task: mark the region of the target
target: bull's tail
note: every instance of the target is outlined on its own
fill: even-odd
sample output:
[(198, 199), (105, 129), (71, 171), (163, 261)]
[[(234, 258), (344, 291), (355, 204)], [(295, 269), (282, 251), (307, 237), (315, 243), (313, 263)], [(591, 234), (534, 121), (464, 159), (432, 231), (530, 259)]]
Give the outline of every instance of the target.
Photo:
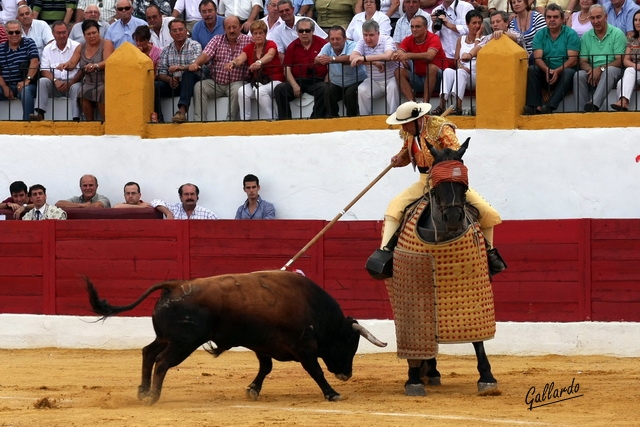
[(89, 295), (89, 301), (93, 311), (97, 314), (102, 316), (101, 320), (120, 313), (131, 310), (137, 306), (151, 294), (156, 291), (162, 289), (169, 289), (172, 282), (165, 282), (154, 285), (145, 291), (137, 300), (130, 304), (125, 306), (114, 306), (109, 304), (107, 300), (103, 299), (101, 300), (96, 289), (89, 279), (85, 277), (86, 288)]

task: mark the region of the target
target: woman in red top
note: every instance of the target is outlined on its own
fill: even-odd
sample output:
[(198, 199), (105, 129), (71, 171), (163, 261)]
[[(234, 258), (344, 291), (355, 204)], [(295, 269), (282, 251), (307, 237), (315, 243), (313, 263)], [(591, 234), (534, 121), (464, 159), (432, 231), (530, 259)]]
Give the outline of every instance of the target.
[(253, 42), (246, 46), (241, 54), (226, 65), (228, 69), (241, 66), (246, 62), (249, 66), (250, 81), (239, 89), (238, 96), (238, 101), (240, 109), (240, 116), (242, 120), (250, 120), (252, 115), (251, 104), (251, 99), (258, 99), (259, 108), (258, 119), (278, 119), (277, 112), (273, 108), (273, 89), (285, 80), (283, 69), (277, 50), (277, 44), (270, 40), (266, 40), (267, 26), (264, 21), (258, 20), (251, 24), (250, 29)]

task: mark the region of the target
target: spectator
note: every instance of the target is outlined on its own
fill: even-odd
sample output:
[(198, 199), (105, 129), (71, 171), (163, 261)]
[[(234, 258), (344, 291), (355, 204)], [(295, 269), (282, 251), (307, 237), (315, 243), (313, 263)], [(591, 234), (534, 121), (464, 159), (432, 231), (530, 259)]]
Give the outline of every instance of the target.
[(446, 102), (453, 97), (455, 97), (456, 106), (449, 115), (462, 115), (462, 103), (466, 89), (474, 89), (476, 84), (476, 58), (478, 50), (473, 51), (480, 43), (483, 30), (483, 18), (481, 13), (476, 10), (473, 10), (467, 13), (466, 20), (467, 26), (469, 30), (468, 34), (460, 37), (457, 43), (455, 56), (457, 68), (448, 68), (443, 71), (442, 82), (442, 88), (440, 92), (440, 105), (431, 113), (435, 115), (443, 114), (442, 113), (446, 107)]
[(171, 0), (132, 0), (133, 10), (133, 16), (142, 20), (147, 20), (147, 11), (149, 7), (153, 7), (157, 8), (159, 15), (166, 17), (170, 17), (172, 11), (171, 4)]
[(509, 0), (511, 7), (515, 14), (509, 25), (509, 28), (519, 33), (522, 38), (524, 47), (527, 51), (528, 55), (532, 56), (532, 42), (534, 37), (538, 30), (545, 27), (546, 23), (542, 14), (531, 10), (531, 7), (527, 0)]
[(314, 0), (293, 0), (294, 12), (295, 15), (301, 17), (306, 17), (311, 18), (313, 15), (315, 3)]
[(238, 92), (242, 87), (247, 77), (247, 66), (228, 68), (228, 63), (241, 54), (244, 48), (251, 43), (251, 37), (240, 32), (240, 20), (233, 15), (224, 19), (224, 28), (225, 34), (214, 36), (193, 64), (189, 65), (189, 71), (195, 72), (208, 62), (210, 62), (211, 77), (197, 82), (194, 88), (194, 120), (199, 121), (208, 121), (208, 102), (211, 98), (216, 99), (223, 96), (229, 97), (229, 107), (226, 118), (228, 120), (237, 120), (239, 111)]
[(633, 0), (611, 0), (602, 4), (606, 9), (608, 23), (622, 30), (625, 35), (629, 36), (633, 33), (634, 29), (633, 17), (636, 11), (640, 10), (640, 6)]
[(33, 114), (30, 114), (30, 121), (42, 121), (47, 110), (50, 96), (68, 96), (72, 111), (72, 117), (74, 121), (80, 121), (80, 108), (78, 104), (80, 92), (82, 88), (80, 81), (83, 74), (76, 69), (68, 71), (57, 70), (57, 67), (71, 59), (79, 43), (69, 39), (68, 34), (68, 25), (61, 21), (56, 21), (52, 26), (55, 42), (47, 45), (43, 51), (40, 64), (40, 77), (37, 82), (38, 87), (36, 107)]
[(273, 204), (263, 200), (259, 195), (260, 186), (258, 177), (252, 174), (248, 174), (243, 179), (243, 189), (247, 196), (247, 200), (238, 208), (234, 219), (275, 219), (276, 212)]
[(68, 62), (59, 65), (56, 69), (70, 71), (79, 66), (84, 75), (82, 87), (82, 107), (85, 118), (89, 121), (95, 120), (95, 108), (97, 107), (103, 120), (105, 116), (104, 91), (104, 72), (107, 59), (114, 50), (114, 46), (110, 40), (102, 39), (99, 33), (99, 26), (97, 22), (92, 20), (85, 20), (82, 25), (85, 41), (76, 48), (72, 57)]
[(81, 177), (79, 183), (81, 191), (81, 195), (70, 198), (71, 199), (61, 200), (56, 203), (56, 206), (62, 209), (77, 208), (111, 208), (110, 200), (106, 197), (97, 193), (98, 187), (98, 181), (95, 176), (86, 174)]
[(0, 209), (10, 209), (14, 211), (14, 219), (19, 219), (22, 214), (26, 210), (32, 209), (33, 205), (30, 200), (28, 193), (27, 186), (23, 181), (15, 181), (10, 184), (9, 190), (10, 196), (0, 203)]
[[(0, 100), (12, 100), (18, 98), (22, 100), (23, 120), (27, 121), (33, 111), (36, 92), (36, 87), (34, 79), (38, 71), (40, 62), (36, 45), (32, 39), (22, 37), (20, 23), (16, 20), (5, 23), (9, 41), (0, 44)], [(26, 70), (23, 66), (28, 63)]]
[(545, 14), (546, 8), (548, 5), (555, 4), (560, 7), (561, 12), (561, 17), (563, 24), (567, 24), (571, 17), (578, 3), (578, 0), (535, 0), (535, 10), (544, 16)]
[(393, 39), (397, 46), (407, 37), (412, 35), (410, 24), (412, 19), (416, 16), (424, 16), (428, 23), (427, 29), (431, 29), (432, 25), (431, 16), (420, 8), (420, 0), (403, 0), (403, 6), (404, 12), (397, 22), (393, 35)]
[(597, 0), (579, 0), (580, 10), (581, 11), (573, 13), (567, 23), (568, 26), (575, 30), (579, 37), (581, 38), (585, 32), (593, 28), (589, 19), (589, 9), (592, 5), (597, 3)]
[(596, 4), (590, 7), (590, 18), (593, 28), (585, 33), (581, 39), (580, 58), (580, 69), (574, 76), (573, 92), (576, 97), (576, 106), (578, 111), (593, 112), (599, 111), (610, 92), (621, 76), (622, 57), (626, 49), (626, 39), (624, 33), (616, 27), (608, 24), (605, 9), (602, 5)]
[(155, 84), (155, 109), (158, 113), (160, 122), (164, 121), (160, 105), (160, 98), (163, 97), (179, 95), (178, 110), (172, 118), (173, 123), (183, 123), (187, 121), (187, 115), (193, 93), (194, 84), (200, 79), (200, 75), (189, 71), (188, 67), (198, 58), (202, 51), (200, 44), (188, 37), (185, 21), (176, 17), (169, 25), (173, 41), (170, 45), (163, 49), (158, 67), (158, 73)]
[(108, 28), (105, 37), (106, 40), (110, 40), (116, 49), (125, 42), (128, 42), (135, 45), (132, 35), (136, 28), (139, 26), (147, 25), (146, 22), (138, 18), (132, 16), (133, 12), (132, 4), (131, 0), (118, 0), (116, 4), (116, 9), (119, 14), (119, 18)]
[(234, 68), (241, 67), (246, 63), (248, 67), (250, 82), (241, 86), (238, 90), (237, 96), (241, 120), (251, 120), (251, 99), (257, 99), (259, 106), (258, 119), (277, 119), (273, 112), (273, 89), (285, 80), (282, 67), (275, 42), (266, 39), (267, 31), (267, 25), (263, 20), (253, 21), (250, 30), (253, 41), (244, 47), (242, 52), (225, 66), (231, 73)]
[[(415, 101), (417, 93), (422, 92), (424, 100), (428, 102), (442, 77), (442, 70), (447, 68), (448, 62), (439, 38), (427, 29), (427, 19), (421, 16), (414, 16), (411, 22), (412, 35), (405, 38), (401, 43), (397, 51), (393, 53), (392, 60), (401, 62), (401, 67), (395, 69), (395, 77), (401, 92), (408, 100)], [(437, 115), (443, 112), (438, 108), (431, 113)]]
[[(400, 0), (382, 0), (377, 10), (378, 10), (384, 14), (390, 19), (390, 23), (392, 30), (395, 28), (396, 24), (402, 13), (400, 6), (401, 2)], [(381, 33), (382, 31), (382, 25), (381, 27)]]
[(197, 205), (199, 198), (199, 189), (196, 184), (187, 183), (180, 186), (178, 192), (181, 203), (167, 203), (159, 199), (155, 199), (151, 202), (151, 206), (164, 214), (167, 219), (187, 220), (188, 219), (220, 219), (211, 210)]
[(362, 12), (362, 0), (315, 0), (315, 7), (319, 25), (326, 33), (332, 26), (337, 25), (347, 28), (355, 14)]
[(1, 0), (0, 3), (1, 6), (0, 11), (0, 28), (11, 20), (15, 20), (17, 16), (17, 12), (18, 6), (28, 3), (24, 0)]
[(96, 19), (94, 18), (90, 18), (85, 16), (88, 5), (97, 5), (100, 11), (100, 15), (105, 22), (112, 24), (117, 19), (116, 14), (116, 0), (78, 0), (78, 4), (76, 10), (76, 16), (75, 21), (80, 23), (87, 19)]
[(192, 35), (192, 39), (200, 43), (201, 47), (204, 49), (209, 42), (214, 36), (224, 34), (223, 18), (218, 18), (216, 5), (213, 0), (201, 0), (199, 7), (199, 11), (202, 19), (193, 25)]
[(218, 0), (218, 4), (219, 14), (226, 18), (234, 16), (240, 20), (242, 33), (247, 33), (250, 31), (250, 27), (253, 22), (258, 19), (259, 14), (262, 12), (262, 8), (263, 0)]
[(202, 19), (199, 10), (199, 0), (177, 0), (174, 5), (174, 8), (172, 12), (172, 16), (177, 18), (184, 12), (185, 15), (186, 27), (191, 32), (196, 23)]
[(460, 36), (468, 34), (469, 32), (465, 19), (468, 12), (474, 10), (474, 7), (469, 3), (463, 0), (443, 0), (442, 4), (434, 9), (432, 13), (432, 32), (439, 36), (447, 59), (449, 59), (449, 68), (456, 68), (455, 54), (457, 42)]
[(487, 44), (490, 41), (494, 39), (499, 39), (503, 34), (522, 47), (522, 38), (520, 34), (509, 27), (508, 13), (504, 11), (495, 11), (491, 13), (490, 18), (491, 32), (487, 35), (481, 37), (475, 52), (471, 51), (477, 56), (477, 51)]
[[(573, 79), (578, 63), (578, 57), (580, 50), (580, 38), (574, 30), (563, 24), (563, 12), (557, 4), (550, 3), (545, 10), (545, 18), (547, 26), (538, 31), (532, 42), (535, 65), (529, 66), (527, 81), (527, 89), (525, 114), (550, 113), (556, 110), (568, 92), (572, 90)], [(543, 83), (551, 92), (548, 104), (542, 104), (542, 95)]]
[(384, 35), (391, 35), (392, 29), (389, 17), (380, 11), (380, 0), (362, 0), (364, 11), (357, 14), (354, 17), (351, 21), (346, 31), (347, 38), (356, 42), (362, 39), (362, 24), (368, 20), (372, 19), (379, 23), (380, 33)]
[[(430, 17), (435, 8), (442, 4), (442, 0), (420, 0), (420, 9), (427, 13)], [(502, 0), (500, 1), (505, 1), (506, 3), (506, 0)]]
[[(278, 10), (278, 0), (267, 0), (265, 3), (265, 9), (268, 11), (262, 19), (267, 25), (269, 32), (275, 30), (278, 26), (282, 24)], [(308, 0), (311, 1), (313, 5), (313, 0)]]
[(41, 20), (34, 19), (31, 8), (25, 4), (22, 5), (18, 6), (18, 11), (17, 18), (21, 25), (22, 31), (24, 38), (29, 38), (34, 41), (38, 50), (38, 55), (41, 55), (45, 45), (54, 40), (51, 29), (47, 23)]
[(292, 119), (290, 103), (294, 98), (300, 98), (303, 92), (314, 96), (314, 105), (310, 118), (322, 118), (326, 116), (326, 110), (324, 100), (326, 85), (324, 81), (328, 71), (327, 66), (315, 63), (315, 58), (327, 42), (314, 34), (315, 26), (314, 22), (308, 18), (302, 18), (295, 23), (299, 38), (290, 44), (286, 51), (284, 61), (286, 82), (277, 86), (274, 91), (274, 97), (277, 103), (279, 119)]
[[(278, 10), (282, 21), (285, 25), (278, 25), (275, 30), (268, 33), (267, 38), (276, 42), (281, 62), (284, 62), (284, 55), (289, 45), (294, 41), (299, 40), (296, 23), (304, 17), (296, 16), (293, 12), (294, 8), (291, 0), (278, 0)], [(326, 39), (327, 35), (312, 19), (306, 18), (312, 22), (315, 28), (314, 35), (322, 39)]]
[(363, 24), (363, 39), (359, 41), (350, 56), (351, 67), (361, 64), (366, 65), (367, 77), (358, 87), (358, 105), (360, 115), (371, 115), (373, 110), (373, 100), (386, 95), (385, 111), (395, 111), (399, 104), (399, 90), (394, 75), (398, 65), (395, 61), (388, 62), (396, 50), (395, 44), (390, 36), (380, 35), (377, 21), (370, 20)]
[(628, 111), (630, 97), (637, 84), (640, 82), (640, 78), (638, 73), (640, 70), (640, 10), (635, 12), (633, 16), (634, 30), (631, 35), (627, 39), (627, 45), (622, 64), (626, 67), (622, 78), (618, 83), (617, 88), (618, 100), (615, 104), (611, 104), (611, 108), (617, 111)]
[[(84, 12), (84, 16), (86, 20), (94, 20), (98, 23), (100, 36), (104, 38), (104, 37), (109, 26), (109, 23), (101, 19), (100, 10), (97, 5), (92, 4), (87, 6)], [(84, 36), (82, 29), (82, 23), (85, 20), (78, 22), (73, 26), (69, 37), (73, 40), (79, 43), (83, 43), (85, 41)]]
[(139, 184), (135, 182), (127, 182), (124, 186), (124, 194), (125, 202), (114, 205), (113, 208), (148, 208), (152, 205), (141, 200), (141, 193)]
[(67, 220), (67, 215), (65, 211), (58, 207), (47, 204), (46, 188), (40, 184), (35, 184), (29, 188), (29, 195), (33, 203), (33, 209), (24, 215), (23, 220), (45, 220), (49, 219), (62, 220)]
[(319, 54), (315, 59), (315, 64), (327, 65), (329, 69), (329, 80), (324, 99), (326, 109), (329, 117), (339, 117), (338, 101), (342, 100), (345, 107), (347, 116), (352, 117), (359, 115), (357, 94), (359, 85), (367, 75), (363, 64), (356, 67), (350, 67), (350, 55), (355, 48), (356, 42), (347, 39), (344, 28), (335, 25), (329, 31), (329, 43), (325, 44)]
[(71, 0), (34, 0), (32, 4), (33, 8), (33, 19), (41, 19), (50, 25), (57, 21), (63, 21), (67, 26), (72, 22), (77, 3), (77, 1)]
[(160, 49), (162, 49), (169, 45), (174, 40), (172, 40), (169, 28), (169, 23), (175, 18), (168, 16), (163, 16), (159, 7), (154, 4), (152, 4), (146, 8), (146, 14), (145, 18), (150, 30), (151, 37), (150, 41)]
[(8, 36), (4, 27), (1, 23), (0, 25), (0, 43), (4, 43), (4, 42), (8, 41)]
[(152, 43), (151, 42), (152, 32), (148, 26), (140, 26), (134, 31), (133, 35), (137, 48), (151, 59), (154, 67), (154, 76), (157, 75), (158, 64), (160, 60), (162, 49)]

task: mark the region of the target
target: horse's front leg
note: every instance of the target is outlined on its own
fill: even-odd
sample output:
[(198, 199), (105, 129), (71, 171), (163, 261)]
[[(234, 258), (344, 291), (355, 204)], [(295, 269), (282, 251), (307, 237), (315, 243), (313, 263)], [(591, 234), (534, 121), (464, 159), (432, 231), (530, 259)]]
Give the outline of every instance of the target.
[(491, 366), (485, 351), (484, 344), (482, 341), (477, 342), (473, 342), (473, 344), (477, 359), (477, 367), (480, 377), (477, 383), (478, 391), (478, 395), (484, 396), (487, 395), (498, 395), (502, 393), (498, 389), (498, 383), (491, 371)]
[(427, 378), (427, 384), (433, 386), (437, 386), (441, 385), (441, 375), (437, 368), (437, 361), (435, 357), (434, 358), (425, 360), (422, 361), (421, 370), (421, 378)]
[(416, 359), (408, 359), (407, 361), (409, 366), (408, 371), (408, 379), (405, 384), (405, 395), (410, 396), (426, 396), (426, 390), (424, 382), (421, 378), (421, 372), (423, 363), (424, 365), (424, 360)]

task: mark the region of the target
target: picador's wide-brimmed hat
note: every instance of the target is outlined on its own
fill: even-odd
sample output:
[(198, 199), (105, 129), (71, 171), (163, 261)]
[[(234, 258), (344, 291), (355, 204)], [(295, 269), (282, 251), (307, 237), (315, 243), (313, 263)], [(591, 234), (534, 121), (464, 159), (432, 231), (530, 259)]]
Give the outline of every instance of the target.
[(392, 125), (399, 125), (410, 122), (427, 114), (431, 109), (431, 104), (427, 103), (417, 103), (413, 101), (409, 101), (402, 104), (397, 108), (396, 112), (392, 114), (386, 119), (386, 123)]

